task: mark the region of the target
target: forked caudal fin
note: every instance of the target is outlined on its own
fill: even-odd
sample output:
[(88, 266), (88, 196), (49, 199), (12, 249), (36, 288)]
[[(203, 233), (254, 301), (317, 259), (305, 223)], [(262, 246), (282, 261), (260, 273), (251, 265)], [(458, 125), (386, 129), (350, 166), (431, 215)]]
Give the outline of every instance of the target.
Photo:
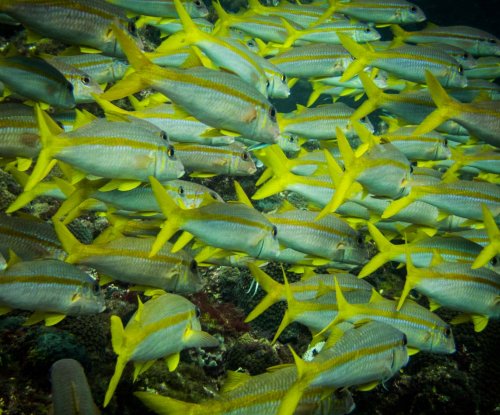
[(112, 29), (116, 36), (130, 63), (136, 72), (130, 74), (118, 82), (108, 90), (99, 96), (105, 100), (111, 101), (125, 97), (151, 86), (153, 79), (160, 68), (153, 64), (139, 48), (129, 35), (120, 30), (113, 22)]

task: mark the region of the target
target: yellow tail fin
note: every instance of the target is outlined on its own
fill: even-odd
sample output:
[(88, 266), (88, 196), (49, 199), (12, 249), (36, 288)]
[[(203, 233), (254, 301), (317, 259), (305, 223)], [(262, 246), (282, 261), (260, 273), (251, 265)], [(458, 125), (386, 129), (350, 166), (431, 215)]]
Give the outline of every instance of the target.
[(200, 415), (208, 413), (217, 413), (211, 408), (210, 410), (202, 405), (180, 401), (169, 397), (147, 392), (135, 392), (134, 395), (138, 397), (146, 407), (161, 415)]
[(34, 107), (40, 133), (40, 139), (43, 147), (37, 159), (37, 162), (30, 177), (27, 181), (24, 188), (27, 191), (31, 190), (35, 185), (46, 177), (56, 163), (57, 161), (53, 159), (53, 155), (56, 151), (55, 146), (55, 137), (63, 132), (63, 131), (41, 108), (38, 104)]
[(359, 44), (351, 38), (349, 36), (339, 33), (338, 36), (341, 42), (344, 47), (350, 54), (356, 58), (356, 60), (352, 62), (343, 74), (340, 80), (342, 82), (348, 81), (353, 77), (361, 72), (369, 63), (372, 57), (373, 53), (370, 49), (366, 47)]
[(437, 107), (437, 109), (427, 116), (415, 130), (413, 134), (417, 135), (424, 134), (436, 128), (444, 122), (460, 113), (462, 104), (450, 97), (449, 96), (439, 82), (431, 72), (426, 71), (426, 80), (430, 94)]
[(369, 275), (390, 260), (394, 254), (395, 246), (390, 242), (385, 237), (373, 224), (367, 222), (367, 226), (370, 233), (377, 246), (379, 253), (372, 258), (361, 270), (357, 278), (363, 278)]
[(362, 71), (359, 75), (365, 91), (368, 97), (368, 99), (359, 107), (356, 110), (352, 115), (351, 118), (352, 121), (359, 120), (366, 116), (380, 107), (380, 104), (384, 98), (384, 94), (382, 90), (378, 88), (372, 80), (366, 73)]
[(278, 301), (284, 300), (284, 287), (279, 283), (272, 279), (269, 275), (253, 264), (249, 262), (248, 267), (256, 280), (265, 291), (267, 294), (264, 298), (249, 314), (244, 321), (249, 322), (253, 320)]
[(156, 239), (152, 247), (152, 249), (149, 255), (151, 257), (155, 255), (163, 246), (181, 227), (181, 217), (182, 209), (178, 207), (176, 203), (157, 179), (151, 176), (150, 180), (153, 192), (163, 213), (168, 219), (164, 222), (163, 226)]
[(156, 71), (156, 67), (139, 48), (129, 35), (125, 33), (113, 23), (112, 29), (116, 36), (130, 63), (136, 71), (119, 81), (107, 91), (102, 94), (100, 98), (111, 101), (125, 97), (148, 87), (151, 85), (151, 73)]
[(103, 407), (106, 407), (109, 403), (117, 387), (122, 375), (124, 369), (127, 363), (127, 359), (124, 355), (118, 356), (116, 364), (115, 371), (109, 383), (105, 396)]

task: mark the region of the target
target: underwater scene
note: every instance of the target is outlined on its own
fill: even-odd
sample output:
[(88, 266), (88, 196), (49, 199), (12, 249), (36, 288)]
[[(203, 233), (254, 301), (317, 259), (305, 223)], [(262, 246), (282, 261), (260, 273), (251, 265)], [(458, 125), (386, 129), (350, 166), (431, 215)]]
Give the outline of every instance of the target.
[(500, 413), (500, 152), (500, 67), (499, 6), (497, 1), (351, 0), (0, 0), (0, 415), (431, 415), (481, 415)]

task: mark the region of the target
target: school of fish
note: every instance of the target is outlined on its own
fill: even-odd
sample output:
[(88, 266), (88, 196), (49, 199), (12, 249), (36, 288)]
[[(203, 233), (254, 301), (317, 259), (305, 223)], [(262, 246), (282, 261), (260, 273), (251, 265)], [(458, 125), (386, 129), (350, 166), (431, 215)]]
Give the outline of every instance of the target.
[[(449, 354), (457, 350), (451, 325), (470, 322), (477, 333), (485, 328), (489, 319), (500, 319), (500, 150), (500, 88), (494, 80), (500, 76), (500, 40), (493, 35), (469, 26), (440, 27), (428, 22), (423, 10), (406, 0), (317, 0), (293, 3), (248, 1), (248, 8), (231, 13), (216, 0), (0, 0), (0, 19), (7, 24), (22, 25), (33, 48), (20, 54), (13, 44), (3, 49), (0, 59), (0, 168), (23, 189), (0, 216), (0, 315), (17, 309), (32, 312), (24, 324), (56, 324), (66, 317), (102, 313), (106, 308), (105, 291), (108, 283), (138, 291), (136, 312), (125, 325), (118, 315), (111, 316), (112, 348), (118, 359), (101, 407), (109, 405), (128, 362), (134, 362), (134, 381), (162, 357), (173, 372), (184, 348), (219, 346), (219, 339), (201, 329), (199, 309), (185, 296), (205, 289), (198, 267), (247, 267), (265, 296), (244, 321), (252, 322), (277, 302), (287, 302), (285, 314), (272, 342), (294, 321), (308, 327), (313, 339), (309, 350), (302, 358), (290, 347), (294, 362), (274, 367), (256, 376), (230, 371), (217, 397), (195, 404), (147, 391), (135, 392), (144, 405), (160, 414), (280, 415), (303, 414), (348, 414), (355, 406), (347, 387), (369, 390), (400, 372), (416, 352)], [(55, 415), (76, 413), (78, 391), (63, 392), (66, 373), (78, 371), (88, 413), (97, 413), (80, 365), (62, 360), (52, 374), (60, 384)], [(391, 261), (406, 269), (404, 288), (396, 297), (386, 298), (369, 277)], [(74, 234), (71, 222), (89, 212), (107, 219), (109, 226), (95, 238)], [(200, 183), (213, 176), (232, 177), (237, 201)], [(44, 222), (31, 213), (30, 205), (43, 196), (60, 206), (50, 220)], [(253, 204), (278, 194), (280, 206), (261, 212)], [(284, 285), (264, 271), (270, 262), (282, 265)], [(248, 195), (236, 179), (252, 177), (257, 190)], [(434, 312), (439, 306), (457, 312), (452, 321), (445, 321)], [(152, 25), (161, 35), (154, 47), (143, 36)], [(60, 46), (53, 51), (42, 48), (47, 37)], [(293, 103), (296, 109), (282, 113), (280, 100)], [(412, 289), (425, 296), (419, 302), (412, 299)], [(302, 274), (300, 279), (288, 282), (290, 273)]]

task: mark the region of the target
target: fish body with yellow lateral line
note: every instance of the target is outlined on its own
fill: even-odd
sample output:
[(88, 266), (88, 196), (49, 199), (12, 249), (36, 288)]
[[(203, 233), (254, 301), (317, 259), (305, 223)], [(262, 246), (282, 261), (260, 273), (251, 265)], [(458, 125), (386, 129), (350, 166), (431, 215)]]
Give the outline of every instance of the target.
[(355, 326), (346, 323), (341, 327), (337, 326), (336, 331), (330, 335), (325, 346), (312, 361), (307, 362), (301, 359), (294, 353), (294, 358), (298, 371), (297, 381), (289, 389), (281, 404), (278, 415), (292, 414), (304, 391), (309, 387), (325, 387), (340, 388), (354, 386), (369, 388), (395, 375), (408, 362), (407, 341), (405, 334), (389, 325), (375, 321), (365, 321)]
[(103, 293), (101, 292), (97, 281), (89, 275), (72, 265), (55, 259), (42, 259), (31, 261), (25, 261), (14, 263), (4, 271), (0, 272), (0, 305), (1, 315), (13, 309), (29, 310), (35, 312), (24, 324), (33, 324), (45, 319), (47, 325), (56, 324), (68, 315), (74, 315), (97, 314), (105, 310)]
[(104, 408), (108, 405), (118, 384), (125, 366), (129, 361), (133, 361), (135, 366), (134, 379), (149, 368), (157, 359), (166, 358), (170, 372), (175, 370), (179, 362), (180, 352), (184, 349), (192, 347), (217, 347), (220, 341), (202, 330), (198, 319), (200, 312), (195, 305), (188, 300), (179, 295), (166, 293), (150, 300), (144, 304), (139, 300), (138, 310), (134, 314), (124, 328), (121, 319), (115, 315), (111, 317), (111, 333), (113, 350), (118, 356), (115, 371), (110, 381), (104, 400)]
[[(203, 242), (214, 247), (237, 251), (246, 253), (256, 258), (275, 259), (279, 256), (279, 245), (277, 237), (277, 229), (263, 214), (252, 207), (242, 203), (214, 203), (194, 209), (185, 210), (177, 207), (171, 198), (156, 179), (151, 178), (153, 191), (164, 214), (167, 218), (152, 248), (151, 257), (180, 229), (186, 231), (195, 236)], [(174, 246), (174, 250), (182, 248), (179, 239)], [(184, 244), (189, 241), (182, 240)]]
[(429, 267), (415, 267), (410, 256), (407, 261), (407, 275), (405, 285), (397, 307), (403, 308), (409, 292), (413, 289), (429, 297), (432, 310), (442, 307), (463, 313), (453, 319), (451, 323), (460, 323), (472, 320), (476, 332), (482, 331), (486, 326), (489, 319), (500, 319), (500, 274), (492, 270), (485, 268), (472, 269), (469, 263), (451, 263), (443, 260), (437, 250)]
[(25, 186), (25, 190), (30, 190), (49, 173), (56, 159), (62, 161), (86, 173), (96, 176), (105, 178), (138, 181), (147, 181), (148, 176), (153, 175), (163, 181), (178, 178), (184, 174), (184, 169), (181, 163), (175, 156), (174, 147), (170, 144), (166, 133), (150, 123), (137, 119), (132, 121), (112, 122), (105, 119), (95, 119), (79, 128), (67, 133), (63, 132), (47, 114), (37, 107), (37, 118), (41, 132), (42, 149), (33, 172)]
[(135, 25), (126, 18), (125, 11), (104, 1), (72, 0), (5, 0), (0, 3), (0, 11), (12, 17), (37, 34), (59, 40), (63, 42), (102, 51), (104, 54), (117, 57), (125, 57), (115, 35), (110, 31), (110, 27), (113, 22), (134, 36), (133, 42), (142, 48), (142, 43), (137, 37)]
[(129, 60), (136, 71), (120, 81), (102, 95), (102, 99), (113, 100), (118, 99), (136, 92), (148, 86), (164, 94), (186, 111), (201, 121), (213, 127), (237, 133), (260, 142), (273, 143), (277, 141), (279, 134), (279, 128), (276, 121), (276, 110), (266, 98), (253, 87), (235, 75), (202, 67), (198, 67), (187, 69), (163, 68), (155, 65), (147, 58), (124, 32), (115, 27), (114, 31), (124, 46)]
[(51, 105), (55, 107), (68, 109), (74, 108), (76, 104), (73, 92), (73, 86), (63, 75), (60, 71), (44, 60), (39, 58), (20, 56), (0, 57), (0, 81), (6, 85), (11, 91), (21, 96), (36, 102), (40, 102)]
[[(293, 383), (297, 376), (296, 368), (288, 364), (271, 368), (268, 372), (254, 376), (238, 372), (230, 372), (223, 386), (221, 394), (213, 399), (206, 400), (196, 404), (177, 400), (169, 397), (153, 394), (149, 392), (136, 392), (135, 394), (147, 407), (160, 414), (177, 415), (187, 414), (194, 415), (204, 415), (208, 413), (216, 415), (246, 415), (250, 414), (269, 415), (275, 415), (282, 399), (288, 389)], [(330, 388), (308, 388), (298, 403), (297, 411), (292, 413), (299, 415), (343, 415), (348, 413), (352, 410), (354, 405), (350, 393), (340, 392), (334, 394)]]
[(462, 103), (449, 96), (440, 84), (440, 79), (435, 77), (431, 72), (427, 71), (426, 78), (429, 90), (436, 105), (437, 109), (425, 118), (415, 131), (416, 134), (425, 133), (435, 128), (445, 121), (452, 120), (459, 124), (468, 130), (471, 135), (481, 140), (498, 148), (500, 145), (500, 111), (498, 107), (498, 101), (481, 101), (469, 103)]
[(54, 230), (51, 225), (31, 216), (18, 217), (0, 214), (0, 254), (7, 258), (9, 255), (9, 251), (13, 251), (18, 257), (24, 260), (31, 260), (41, 258), (50, 258), (63, 260), (66, 256)]
[(148, 255), (155, 239), (151, 237), (147, 238), (121, 237), (103, 243), (95, 242), (90, 245), (81, 244), (63, 224), (56, 220), (54, 226), (58, 235), (69, 255), (66, 259), (66, 262), (92, 267), (104, 276), (124, 282), (144, 286), (160, 288), (166, 290), (181, 293), (198, 292), (202, 287), (202, 282), (199, 275), (196, 262), (187, 252), (183, 251), (172, 253), (170, 244), (166, 245), (151, 259)]
[(397, 310), (397, 302), (382, 297), (377, 291), (373, 290), (369, 303), (359, 304), (351, 304), (346, 299), (336, 277), (334, 277), (336, 281), (336, 290), (338, 309), (337, 317), (332, 322), (328, 328), (343, 321), (354, 323), (368, 319), (379, 321), (390, 325), (406, 334), (408, 342), (408, 350), (411, 354), (421, 351), (449, 354), (455, 352), (455, 343), (450, 326), (438, 316), (424, 307), (411, 300), (406, 300), (401, 308)]

